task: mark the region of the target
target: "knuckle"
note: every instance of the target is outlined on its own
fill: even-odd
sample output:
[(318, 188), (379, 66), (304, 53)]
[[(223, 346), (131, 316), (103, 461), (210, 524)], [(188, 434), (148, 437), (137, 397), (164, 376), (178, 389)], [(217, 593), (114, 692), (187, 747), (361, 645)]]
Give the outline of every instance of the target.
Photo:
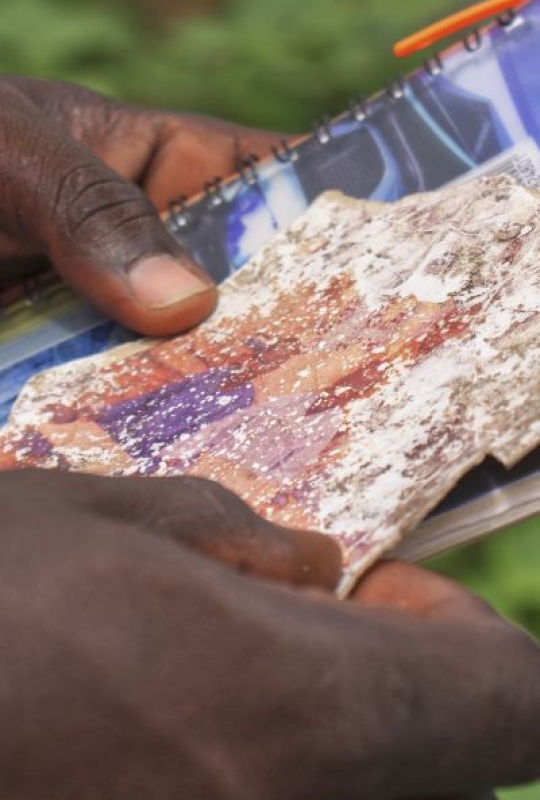
[(259, 518), (247, 504), (234, 493), (221, 484), (211, 480), (188, 476), (177, 478), (178, 485), (181, 490), (176, 496), (181, 505), (183, 514), (196, 522), (196, 527), (200, 530), (211, 530), (217, 533), (231, 533), (240, 534), (252, 531), (256, 529)]
[(112, 235), (117, 231), (137, 226), (144, 217), (151, 215), (153, 210), (149, 202), (136, 187), (115, 174), (104, 169), (101, 175), (92, 163), (82, 163), (72, 167), (60, 178), (53, 207), (53, 214), (58, 228), (63, 229), (69, 239), (101, 240)]
[(224, 519), (230, 519), (232, 515), (236, 521), (248, 522), (253, 524), (258, 518), (247, 504), (236, 494), (218, 482), (210, 480), (200, 479), (200, 483), (198, 489), (201, 494), (201, 499), (206, 502), (208, 508), (214, 515), (222, 517)]

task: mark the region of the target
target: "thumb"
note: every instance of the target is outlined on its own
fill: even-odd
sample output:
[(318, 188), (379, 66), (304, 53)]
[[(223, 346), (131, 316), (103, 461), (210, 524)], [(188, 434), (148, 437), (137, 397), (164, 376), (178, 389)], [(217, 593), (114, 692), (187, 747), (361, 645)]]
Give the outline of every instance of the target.
[(84, 145), (76, 141), (60, 126), (49, 120), (15, 88), (3, 86), (0, 91), (0, 225), (4, 231), (39, 248), (65, 280), (110, 317), (140, 332), (151, 335), (167, 335), (190, 327), (199, 322), (213, 310), (216, 302), (216, 290), (211, 280), (181, 249), (167, 231), (150, 202), (135, 185), (125, 180), (102, 162)]

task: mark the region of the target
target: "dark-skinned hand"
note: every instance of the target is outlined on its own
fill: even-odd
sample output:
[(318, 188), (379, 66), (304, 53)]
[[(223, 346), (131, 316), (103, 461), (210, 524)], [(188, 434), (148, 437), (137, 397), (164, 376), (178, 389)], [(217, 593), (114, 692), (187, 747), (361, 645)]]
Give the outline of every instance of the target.
[(140, 332), (153, 335), (169, 335), (193, 326), (213, 310), (218, 295), (211, 281), (180, 248), (159, 219), (158, 212), (180, 194), (191, 195), (216, 176), (229, 174), (252, 152), (266, 153), (276, 136), (199, 116), (153, 112), (115, 102), (82, 88), (67, 84), (13, 77), (0, 78), (0, 284), (15, 280), (47, 259), (61, 276), (108, 316)]
[[(530, 780), (540, 776), (540, 649), (470, 594), (447, 581), (403, 563), (381, 565), (368, 575), (348, 604), (319, 590), (291, 588), (251, 577), (199, 555), (221, 551), (211, 539), (232, 535), (245, 553), (241, 568), (274, 575), (279, 564), (291, 581), (305, 581), (294, 550), (307, 542), (269, 537), (267, 550), (259, 552), (251, 536), (260, 524), (234, 496), (217, 486), (193, 479), (111, 479), (30, 471), (5, 474), (0, 482), (2, 533), (0, 540), (0, 644), (3, 661), (0, 682), (0, 795), (11, 800), (177, 800), (344, 800), (446, 797), (478, 793), (491, 786)], [(331, 543), (321, 563), (304, 549), (303, 563), (314, 582), (329, 586), (338, 578), (339, 562)]]
[[(215, 800), (347, 800), (478, 795), (493, 785), (526, 781), (540, 776), (540, 658), (537, 646), (474, 598), (451, 583), (406, 565), (385, 564), (370, 572), (348, 605), (323, 594), (339, 580), (340, 555), (333, 541), (313, 533), (284, 531), (257, 518), (233, 495), (214, 484), (190, 479), (107, 479), (29, 472), (0, 474), (2, 533), (0, 540), (0, 641), (3, 665), (0, 687), (0, 796), (15, 800), (211, 798)], [(77, 87), (19, 78), (0, 79), (0, 278), (5, 285), (47, 259), (69, 283), (112, 317), (141, 332), (162, 335), (186, 329), (208, 315), (216, 301), (215, 289), (166, 232), (157, 213), (172, 196), (194, 193), (204, 181), (233, 170), (239, 158), (268, 148), (273, 136), (198, 117), (151, 112), (113, 102)]]

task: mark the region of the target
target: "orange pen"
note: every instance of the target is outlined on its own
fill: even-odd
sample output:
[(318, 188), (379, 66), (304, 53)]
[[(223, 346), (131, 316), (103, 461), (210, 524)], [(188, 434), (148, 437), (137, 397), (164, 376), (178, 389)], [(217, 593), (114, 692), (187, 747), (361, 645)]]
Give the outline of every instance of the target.
[(405, 57), (428, 47), (444, 38), (476, 23), (524, 4), (524, 0), (484, 0), (423, 29), (416, 33), (396, 43), (394, 47), (394, 54), (398, 57)]

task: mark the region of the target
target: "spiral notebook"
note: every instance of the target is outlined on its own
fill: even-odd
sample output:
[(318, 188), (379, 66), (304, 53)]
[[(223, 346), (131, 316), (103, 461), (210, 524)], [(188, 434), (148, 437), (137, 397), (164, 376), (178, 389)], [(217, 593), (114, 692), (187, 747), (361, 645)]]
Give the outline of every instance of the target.
[[(354, 100), (339, 118), (316, 125), (313, 134), (292, 144), (276, 143), (272, 157), (259, 162), (255, 156), (241, 165), (239, 173), (228, 180), (215, 179), (195, 200), (172, 199), (165, 223), (182, 244), (219, 282), (240, 269), (273, 235), (289, 226), (323, 190), (337, 189), (353, 197), (389, 202), (412, 193), (423, 192), (480, 175), (510, 174), (525, 186), (540, 186), (540, 0), (532, 0), (517, 11), (504, 13), (492, 26), (467, 36), (463, 43), (429, 59), (423, 68), (371, 98)], [(26, 380), (37, 372), (78, 357), (101, 352), (133, 337), (74, 297), (68, 289), (47, 276), (4, 295), (0, 335), (0, 412), (5, 420), (11, 404)], [(476, 507), (484, 520), (476, 532), (523, 517), (526, 500), (519, 493), (534, 480), (540, 481), (540, 453), (535, 453), (510, 473), (490, 462), (472, 472), (436, 512), (432, 523), (438, 531), (466, 504)]]

